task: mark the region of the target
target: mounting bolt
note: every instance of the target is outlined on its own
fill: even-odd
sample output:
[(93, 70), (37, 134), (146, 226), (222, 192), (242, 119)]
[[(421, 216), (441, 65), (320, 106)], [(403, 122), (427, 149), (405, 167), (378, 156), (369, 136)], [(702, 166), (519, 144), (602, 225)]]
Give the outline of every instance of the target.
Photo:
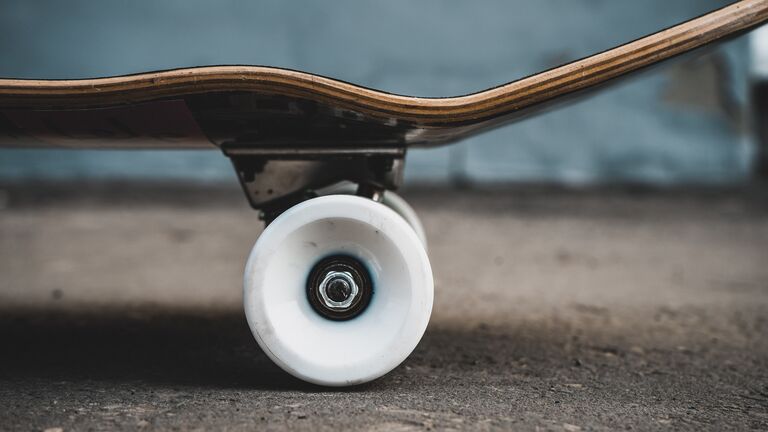
[(354, 302), (359, 292), (359, 289), (353, 277), (349, 272), (343, 271), (329, 271), (320, 283), (319, 292), (324, 305), (330, 309), (342, 311), (348, 309)]
[(324, 317), (332, 320), (341, 321), (351, 319), (363, 312), (370, 302), (373, 291), (373, 286), (370, 275), (365, 267), (355, 258), (344, 255), (335, 255), (326, 258), (317, 263), (311, 271), (307, 280), (307, 293), (308, 299), (314, 310)]

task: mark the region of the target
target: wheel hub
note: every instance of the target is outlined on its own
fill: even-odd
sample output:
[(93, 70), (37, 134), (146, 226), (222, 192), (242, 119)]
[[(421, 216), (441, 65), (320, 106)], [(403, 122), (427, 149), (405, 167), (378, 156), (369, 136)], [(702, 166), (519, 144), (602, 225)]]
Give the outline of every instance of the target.
[(338, 255), (324, 259), (314, 266), (307, 281), (307, 293), (310, 303), (319, 314), (329, 319), (336, 320), (348, 320), (360, 314), (367, 306), (370, 301), (372, 290), (371, 278), (364, 266), (356, 259), (348, 256)]

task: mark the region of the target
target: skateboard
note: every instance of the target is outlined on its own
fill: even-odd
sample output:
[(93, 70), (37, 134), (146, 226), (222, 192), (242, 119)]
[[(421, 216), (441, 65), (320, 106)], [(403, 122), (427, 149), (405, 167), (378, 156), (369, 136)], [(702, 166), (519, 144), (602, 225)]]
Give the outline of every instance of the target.
[(423, 227), (413, 209), (392, 191), (400, 186), (407, 149), (443, 145), (514, 121), (691, 50), (743, 33), (768, 20), (768, 0), (742, 0), (710, 13), (602, 53), (484, 91), (456, 97), (425, 98), (396, 95), (298, 71), (267, 67), (245, 66), (200, 67), (84, 80), (44, 80), (0, 79), (0, 145), (28, 147), (117, 148), (215, 148), (230, 158), (250, 205), (259, 210), (266, 227), (251, 251), (244, 272), (244, 303), (247, 320), (256, 341), (275, 363), (296, 377), (319, 385), (344, 386), (368, 382), (390, 372), (413, 351), (426, 329), (433, 305), (433, 279)]

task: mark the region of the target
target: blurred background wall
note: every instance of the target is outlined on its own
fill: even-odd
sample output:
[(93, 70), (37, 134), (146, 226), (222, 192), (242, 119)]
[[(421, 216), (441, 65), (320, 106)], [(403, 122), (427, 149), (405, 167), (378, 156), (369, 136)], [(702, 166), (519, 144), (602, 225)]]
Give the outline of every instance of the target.
[[(425, 96), (449, 96), (482, 90), (600, 51), (725, 5), (727, 0), (496, 0), (470, 1), (449, 0), (329, 1), (173, 0), (161, 1), (80, 0), (58, 1), (3, 0), (0, 4), (0, 76), (34, 78), (84, 78), (199, 65), (234, 64), (268, 65), (304, 70), (395, 93)], [(748, 87), (749, 51), (746, 38), (741, 38), (660, 67), (590, 98), (446, 148), (412, 151), (405, 174), (409, 182), (486, 183), (517, 181), (579, 184), (626, 182), (657, 185), (739, 183), (749, 178), (757, 147), (749, 132)], [(0, 150), (0, 180), (17, 179), (130, 178), (236, 182), (228, 161), (216, 151), (155, 152), (31, 150)]]

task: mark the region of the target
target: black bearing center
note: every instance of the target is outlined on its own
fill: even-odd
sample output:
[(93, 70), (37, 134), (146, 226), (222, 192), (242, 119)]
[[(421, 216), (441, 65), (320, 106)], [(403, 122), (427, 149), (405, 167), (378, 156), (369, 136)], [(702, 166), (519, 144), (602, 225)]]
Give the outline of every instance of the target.
[(344, 255), (335, 255), (326, 258), (317, 263), (312, 269), (307, 281), (307, 293), (308, 299), (314, 310), (324, 317), (333, 320), (339, 321), (351, 319), (363, 312), (370, 302), (373, 291), (370, 274), (364, 266), (355, 258)]
[(327, 296), (332, 300), (338, 302), (342, 302), (348, 299), (352, 293), (352, 289), (348, 283), (343, 279), (333, 279), (327, 283), (326, 292)]

